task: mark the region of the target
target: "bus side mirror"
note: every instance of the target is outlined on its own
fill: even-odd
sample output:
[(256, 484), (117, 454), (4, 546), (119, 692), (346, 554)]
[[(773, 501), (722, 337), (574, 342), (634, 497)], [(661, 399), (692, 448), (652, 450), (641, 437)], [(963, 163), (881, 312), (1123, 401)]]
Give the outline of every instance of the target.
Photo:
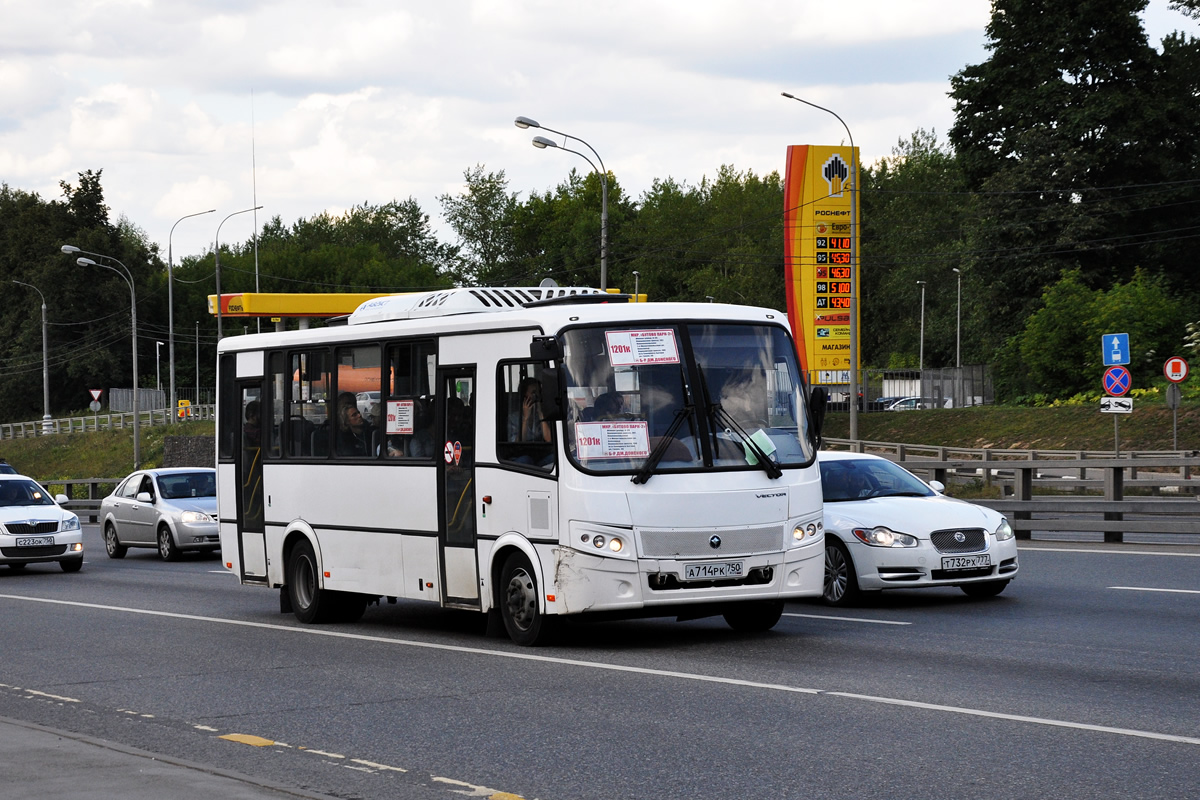
[(822, 437), (823, 426), (827, 409), (828, 399), (826, 388), (817, 386), (811, 390), (809, 399), (814, 425), (815, 441), (820, 442)]
[(560, 361), (564, 356), (562, 344), (555, 335), (533, 337), (530, 347), (530, 355), (532, 360), (541, 362)]
[(556, 368), (543, 368), (540, 375), (541, 393), (541, 407), (543, 419), (550, 422), (565, 419), (566, 415), (563, 401), (565, 392), (561, 384), (561, 371)]

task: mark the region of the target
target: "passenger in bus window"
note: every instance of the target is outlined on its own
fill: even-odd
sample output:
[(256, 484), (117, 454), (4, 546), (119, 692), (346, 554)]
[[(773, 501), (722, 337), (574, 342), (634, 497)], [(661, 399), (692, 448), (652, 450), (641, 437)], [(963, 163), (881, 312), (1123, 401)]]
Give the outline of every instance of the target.
[(245, 419), (243, 430), (244, 446), (248, 448), (259, 448), (261, 439), (260, 414), (260, 405), (258, 400), (252, 400), (246, 404), (244, 415)]
[(509, 440), (516, 442), (551, 442), (551, 425), (544, 420), (540, 399), (540, 383), (535, 377), (527, 377), (520, 382), (518, 389), (520, 404), (519, 409), (511, 414), (509, 420)]
[(623, 410), (621, 397), (617, 394), (610, 391), (596, 397), (593, 404), (593, 419), (598, 420), (610, 420), (617, 419)]
[(371, 428), (363, 417), (357, 406), (356, 398), (352, 393), (346, 392), (339, 395), (337, 417), (338, 422), (337, 441), (337, 454), (343, 456), (366, 456), (371, 454)]

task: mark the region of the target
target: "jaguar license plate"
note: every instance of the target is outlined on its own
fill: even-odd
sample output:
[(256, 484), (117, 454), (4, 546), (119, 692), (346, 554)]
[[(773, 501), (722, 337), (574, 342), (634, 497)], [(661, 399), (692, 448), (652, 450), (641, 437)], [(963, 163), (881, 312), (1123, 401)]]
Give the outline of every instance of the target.
[(707, 580), (733, 578), (739, 578), (743, 576), (743, 562), (739, 561), (725, 562), (701, 564), (689, 564), (685, 566), (685, 580)]
[(981, 554), (981, 555), (946, 557), (941, 558), (941, 568), (944, 570), (957, 570), (974, 569), (986, 567), (990, 567), (992, 563), (990, 554)]
[(17, 547), (26, 547), (49, 546), (54, 544), (54, 536), (47, 536), (45, 537), (27, 537), (17, 538), (15, 542)]

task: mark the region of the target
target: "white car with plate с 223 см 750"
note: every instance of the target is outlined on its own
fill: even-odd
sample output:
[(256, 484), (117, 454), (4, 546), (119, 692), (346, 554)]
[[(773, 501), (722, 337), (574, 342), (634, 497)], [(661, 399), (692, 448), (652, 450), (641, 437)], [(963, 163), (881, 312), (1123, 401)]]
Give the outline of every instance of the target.
[(999, 594), (1018, 571), (1017, 547), (1013, 531), (1005, 517), (992, 509), (944, 496), (940, 482), (925, 483), (902, 467), (882, 457), (850, 452), (820, 451), (819, 456), (824, 504), (826, 571), (823, 599), (829, 605), (847, 605), (861, 599), (863, 593), (892, 588), (924, 588), (955, 585), (971, 597), (991, 597)]
[(12, 474), (0, 474), (0, 563), (14, 570), (20, 570), (33, 563), (57, 562), (64, 572), (77, 572), (83, 566), (83, 549), (81, 528), (77, 515), (61, 507), (69, 498), (61, 494), (53, 497), (40, 485), (28, 477)]

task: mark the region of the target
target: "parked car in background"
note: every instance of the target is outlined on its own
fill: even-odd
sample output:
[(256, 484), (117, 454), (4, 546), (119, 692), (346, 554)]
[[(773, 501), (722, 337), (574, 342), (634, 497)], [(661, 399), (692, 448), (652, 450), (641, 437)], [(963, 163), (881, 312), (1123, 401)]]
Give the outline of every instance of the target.
[(134, 472), (125, 478), (110, 495), (102, 500), (100, 510), (102, 529), (107, 553), (110, 558), (124, 558), (129, 547), (155, 547), (164, 561), (174, 561), (185, 551), (214, 551), (220, 548), (216, 514), (216, 470), (211, 468), (164, 468)]
[(950, 407), (950, 399), (929, 398), (915, 397), (900, 398), (890, 405), (885, 407), (884, 410), (889, 411), (898, 411)]
[(819, 456), (824, 506), (826, 564), (823, 601), (835, 606), (852, 604), (866, 593), (885, 589), (957, 586), (969, 596), (979, 598), (997, 596), (1018, 573), (1017, 546), (1013, 531), (1005, 517), (991, 509), (944, 496), (939, 481), (927, 484), (897, 464), (877, 456), (852, 452), (820, 451)]
[(867, 410), (872, 411), (876, 411), (887, 410), (892, 404), (904, 398), (897, 396), (887, 396), (883, 397), (879, 397), (870, 402)]
[(33, 563), (57, 562), (64, 572), (78, 572), (83, 564), (83, 548), (81, 527), (77, 515), (61, 507), (69, 501), (66, 495), (60, 494), (52, 498), (44, 488), (28, 477), (10, 473), (0, 474), (0, 562), (13, 570), (20, 570)]
[(11, 465), (4, 459), (0, 457), (0, 474), (19, 474), (16, 468)]

